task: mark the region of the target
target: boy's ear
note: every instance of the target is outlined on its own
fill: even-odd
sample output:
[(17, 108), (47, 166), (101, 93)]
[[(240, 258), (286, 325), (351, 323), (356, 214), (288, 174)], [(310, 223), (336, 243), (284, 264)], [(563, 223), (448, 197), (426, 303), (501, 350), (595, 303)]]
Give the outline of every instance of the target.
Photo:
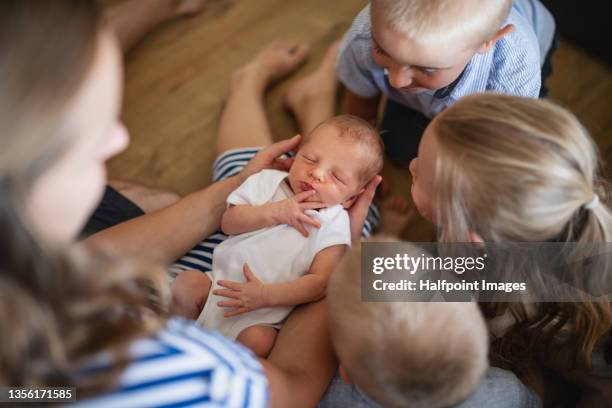
[(347, 384), (352, 384), (352, 382), (348, 375), (341, 364), (339, 366), (339, 374), (342, 380)]
[(345, 209), (349, 209), (359, 197), (365, 190), (365, 188), (362, 188), (359, 192), (350, 197), (342, 203), (342, 205)]
[(497, 31), (492, 38), (484, 43), (477, 51), (478, 53), (483, 54), (489, 51), (496, 43), (498, 41), (505, 36), (511, 33), (515, 30), (515, 26), (512, 24), (508, 24)]

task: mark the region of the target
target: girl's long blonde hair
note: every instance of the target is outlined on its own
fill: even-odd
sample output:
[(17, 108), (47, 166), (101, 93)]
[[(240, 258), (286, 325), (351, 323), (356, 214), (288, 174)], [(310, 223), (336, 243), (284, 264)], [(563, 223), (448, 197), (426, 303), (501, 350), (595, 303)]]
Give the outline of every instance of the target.
[[(70, 142), (69, 137), (61, 132), (68, 106), (87, 76), (95, 56), (102, 28), (100, 14), (93, 1), (77, 0), (5, 0), (0, 3), (0, 138), (0, 228), (3, 234), (0, 243), (0, 384), (13, 386), (78, 385), (80, 396), (109, 387), (127, 361), (127, 347), (135, 339), (151, 333), (163, 323), (169, 297), (160, 267), (147, 268), (133, 263), (119, 263), (88, 253), (84, 248), (68, 250), (43, 241), (33, 232), (24, 210), (33, 184), (63, 153)], [(115, 370), (83, 379), (76, 375), (82, 366), (103, 351), (115, 357)]]
[[(470, 242), (470, 233), (476, 233), (486, 242), (555, 242), (612, 243), (612, 215), (609, 205), (609, 190), (604, 179), (600, 177), (600, 164), (596, 146), (574, 115), (551, 102), (490, 93), (466, 97), (438, 116), (432, 124), (439, 152), (436, 168), (436, 204), (440, 242)], [(557, 335), (562, 328), (573, 327), (573, 333), (564, 344), (572, 364), (589, 365), (594, 345), (608, 336), (612, 328), (612, 308), (609, 302), (588, 302), (544, 303), (537, 304), (535, 313), (528, 313), (524, 305), (519, 303), (506, 305), (496, 312), (510, 311), (519, 322), (498, 343), (498, 351), (509, 358), (507, 351), (521, 349), (532, 355), (554, 345), (559, 346)], [(585, 270), (583, 274), (598, 274), (603, 282), (610, 282), (612, 270)]]

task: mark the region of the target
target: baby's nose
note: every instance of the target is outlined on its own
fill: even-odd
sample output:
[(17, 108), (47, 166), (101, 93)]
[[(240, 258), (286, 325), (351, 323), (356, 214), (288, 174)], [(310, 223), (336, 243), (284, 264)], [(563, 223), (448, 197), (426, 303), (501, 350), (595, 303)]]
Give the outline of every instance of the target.
[(319, 168), (316, 168), (312, 170), (311, 175), (315, 181), (323, 182), (325, 178), (324, 176), (324, 172), (323, 170)]

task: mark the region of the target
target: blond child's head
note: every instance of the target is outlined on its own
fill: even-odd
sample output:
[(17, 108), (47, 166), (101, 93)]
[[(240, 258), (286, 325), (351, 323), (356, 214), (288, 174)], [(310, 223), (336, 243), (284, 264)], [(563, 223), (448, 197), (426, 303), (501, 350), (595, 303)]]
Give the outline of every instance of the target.
[(292, 189), (296, 194), (305, 191), (312, 190), (316, 192), (306, 201), (315, 201), (320, 202), (327, 206), (342, 204), (345, 208), (349, 207), (364, 189), (367, 183), (382, 169), (383, 163), (384, 148), (380, 137), (376, 130), (367, 122), (352, 115), (341, 115), (329, 119), (318, 125), (304, 140), (297, 153), (290, 170), (288, 179)]
[[(345, 379), (356, 384), (374, 400), (385, 407), (401, 407), (430, 408), (451, 406), (467, 398), (477, 385), (487, 366), (488, 338), (484, 321), (475, 303), (365, 302), (361, 300), (361, 254), (358, 248), (348, 254), (331, 277), (327, 297), (330, 308), (330, 327), (333, 344), (341, 364), (341, 373)], [(414, 256), (421, 256), (422, 250), (414, 246)]]
[(413, 180), (412, 193), (417, 208), (423, 215), (441, 226), (441, 240), (448, 242), (460, 242), (468, 240), (531, 242), (558, 241), (612, 242), (611, 212), (605, 203), (607, 194), (604, 181), (598, 174), (599, 161), (596, 147), (586, 131), (570, 112), (548, 101), (488, 93), (466, 97), (436, 117), (426, 130), (419, 149), (419, 155), (410, 165)]
[[(497, 94), (480, 94), (464, 98), (437, 116), (426, 130), (420, 145), (418, 157), (411, 162), (410, 169), (413, 177), (412, 196), (418, 211), (440, 227), (439, 242), (483, 241), (488, 242), (570, 242), (602, 244), (612, 242), (612, 214), (609, 204), (609, 191), (607, 183), (600, 175), (598, 152), (591, 138), (572, 113), (548, 101)], [(612, 327), (612, 305), (608, 301), (594, 302), (586, 298), (582, 303), (548, 303), (546, 307), (537, 311), (540, 321), (561, 321), (552, 329), (545, 325), (534, 328), (533, 334), (551, 341), (539, 341), (541, 349), (554, 345), (554, 331), (564, 327), (578, 327), (571, 340), (572, 359), (588, 365), (595, 345)], [(612, 271), (596, 262), (586, 264), (572, 280), (589, 294), (607, 287), (612, 279)], [(505, 337), (512, 337), (519, 342), (529, 342), (518, 327), (516, 332), (507, 333)], [(526, 315), (520, 302), (508, 305), (518, 317)]]
[(372, 24), (372, 55), (377, 64), (389, 71), (389, 82), (393, 87), (414, 93), (429, 89), (434, 90), (447, 86), (457, 79), (474, 54), (487, 52), (498, 40), (513, 31), (512, 25), (501, 27), (508, 15), (512, 4), (512, 0), (372, 0), (371, 12)]

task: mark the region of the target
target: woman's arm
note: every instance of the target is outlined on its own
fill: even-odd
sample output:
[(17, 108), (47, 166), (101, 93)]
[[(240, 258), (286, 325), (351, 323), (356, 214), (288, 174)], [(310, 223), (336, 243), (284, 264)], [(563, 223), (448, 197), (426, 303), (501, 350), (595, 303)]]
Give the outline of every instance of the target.
[(219, 228), (222, 215), (226, 207), (226, 200), (229, 194), (251, 175), (265, 168), (275, 168), (285, 170), (289, 167), (291, 160), (278, 159), (280, 155), (294, 149), (299, 144), (300, 138), (295, 137), (274, 144), (260, 151), (238, 175), (215, 183), (200, 191), (188, 195), (175, 204), (159, 211), (141, 216), (97, 233), (85, 240), (88, 245), (126, 257), (135, 257), (165, 263), (171, 263), (191, 249), (196, 244)]
[(330, 338), (328, 324), (327, 305), (325, 301), (321, 301), (300, 306), (293, 311), (281, 329), (276, 339), (273, 350), (267, 360), (260, 360), (264, 368), (269, 383), (271, 400), (270, 407), (275, 408), (290, 407), (294, 408), (307, 407), (315, 407), (325, 391), (338, 365)]

